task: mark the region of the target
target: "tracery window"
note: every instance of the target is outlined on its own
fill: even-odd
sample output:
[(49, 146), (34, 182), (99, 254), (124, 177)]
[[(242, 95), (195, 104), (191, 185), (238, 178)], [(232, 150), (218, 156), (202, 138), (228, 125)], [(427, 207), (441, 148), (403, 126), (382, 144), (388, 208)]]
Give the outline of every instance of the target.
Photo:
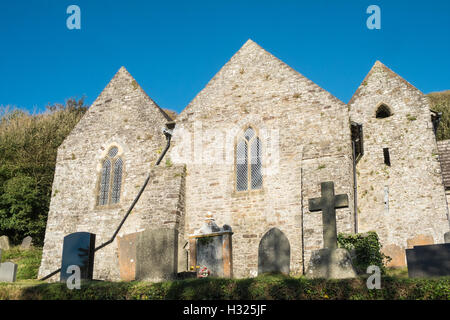
[(254, 129), (249, 126), (245, 131), (242, 137), (239, 138), (237, 143), (236, 150), (236, 190), (241, 191), (261, 189), (262, 187), (262, 144)]
[(115, 204), (120, 202), (120, 197), (122, 180), (123, 162), (122, 158), (118, 156), (118, 147), (112, 147), (108, 152), (107, 156), (103, 161), (102, 167), (100, 175), (100, 182), (98, 200), (98, 205), (101, 206), (111, 204)]

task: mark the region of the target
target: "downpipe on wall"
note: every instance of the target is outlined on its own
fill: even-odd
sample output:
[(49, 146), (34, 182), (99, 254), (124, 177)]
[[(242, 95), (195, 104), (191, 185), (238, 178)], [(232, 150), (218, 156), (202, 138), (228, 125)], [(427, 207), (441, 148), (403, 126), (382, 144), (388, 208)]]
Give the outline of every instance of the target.
[[(132, 203), (110, 240), (107, 241), (102, 244), (94, 249), (94, 253), (95, 252), (105, 247), (113, 242), (120, 230), (123, 225), (141, 196), (147, 185), (151, 177), (151, 172), (149, 172), (146, 179), (139, 192)], [(166, 145), (164, 149), (153, 167), (158, 166), (164, 157), (170, 147), (171, 140), (173, 135), (173, 131), (176, 123), (172, 121), (167, 123), (165, 128), (162, 131), (166, 138)], [(53, 276), (57, 274), (61, 271), (60, 267), (59, 269), (38, 280), (42, 281), (46, 280)]]

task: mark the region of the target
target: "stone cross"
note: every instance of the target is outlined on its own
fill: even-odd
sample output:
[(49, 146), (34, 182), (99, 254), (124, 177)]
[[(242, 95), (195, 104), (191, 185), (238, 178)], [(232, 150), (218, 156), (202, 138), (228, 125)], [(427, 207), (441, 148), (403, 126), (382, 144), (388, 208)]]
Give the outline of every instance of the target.
[(311, 212), (322, 211), (323, 231), (324, 248), (335, 249), (337, 248), (337, 239), (336, 216), (335, 209), (348, 207), (348, 198), (347, 194), (334, 195), (334, 183), (330, 181), (321, 183), (321, 197), (309, 199), (309, 209)]

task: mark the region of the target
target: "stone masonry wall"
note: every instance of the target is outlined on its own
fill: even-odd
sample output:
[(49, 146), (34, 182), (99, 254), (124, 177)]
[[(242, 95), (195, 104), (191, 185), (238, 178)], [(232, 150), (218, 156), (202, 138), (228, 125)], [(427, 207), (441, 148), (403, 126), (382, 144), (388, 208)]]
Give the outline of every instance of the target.
[[(237, 277), (256, 276), (258, 268), (258, 246), (263, 235), (274, 226), (279, 229), (288, 237), (291, 248), (291, 274), (303, 273), (303, 254), (308, 258), (311, 250), (322, 248), (322, 219), (320, 213), (309, 213), (307, 207), (308, 198), (320, 196), (320, 182), (331, 180), (335, 182), (337, 193), (348, 193), (351, 208), (338, 211), (338, 231), (352, 232), (354, 223), (352, 211), (353, 195), (351, 149), (348, 111), (346, 105), (249, 40), (215, 76), (178, 117), (171, 157), (187, 165), (186, 188), (186, 237), (201, 226), (207, 213), (211, 212), (218, 225), (229, 224), (233, 229), (233, 275)], [(236, 192), (234, 153), (237, 136), (249, 126), (257, 130), (262, 141), (263, 155), (263, 189), (246, 192)], [(306, 252), (302, 251), (304, 237)], [(302, 234), (302, 225), (306, 232)]]
[[(58, 152), (42, 260), (39, 277), (45, 276), (60, 267), (64, 236), (74, 232), (83, 231), (96, 233), (96, 247), (110, 239), (140, 189), (157, 158), (166, 144), (165, 138), (161, 131), (169, 119), (164, 113), (143, 91), (125, 69), (121, 68), (60, 147)], [(184, 190), (184, 165), (177, 166), (164, 159), (160, 166), (152, 169), (152, 178), (119, 234), (125, 234), (159, 226), (179, 228), (183, 229), (183, 219), (184, 201), (181, 194)], [(103, 160), (112, 145), (118, 147), (123, 161), (123, 175), (120, 201), (117, 205), (98, 206), (97, 201), (100, 173)], [(97, 252), (94, 267), (94, 279), (119, 280), (117, 257), (117, 239), (114, 242)], [(60, 279), (56, 275), (53, 280)]]
[[(430, 104), (427, 98), (419, 91), (381, 63), (377, 61), (349, 103), (351, 120), (363, 124), (364, 146), (364, 154), (357, 166), (359, 232), (373, 230), (377, 231), (383, 244), (385, 253), (393, 258), (391, 266), (405, 266), (405, 249), (415, 244), (443, 243), (443, 233), (449, 230), (447, 206), (438, 157), (437, 147), (431, 121)], [(392, 110), (392, 116), (385, 118), (375, 118), (375, 112), (382, 102)], [(391, 167), (384, 164), (383, 148), (389, 148)]]

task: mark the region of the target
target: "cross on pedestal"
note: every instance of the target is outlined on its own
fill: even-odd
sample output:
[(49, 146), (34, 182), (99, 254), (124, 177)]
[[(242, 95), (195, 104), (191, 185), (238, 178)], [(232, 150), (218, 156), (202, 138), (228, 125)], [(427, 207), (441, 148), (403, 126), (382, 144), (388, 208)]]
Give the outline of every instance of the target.
[(321, 182), (321, 197), (309, 199), (309, 209), (311, 212), (322, 211), (323, 231), (324, 248), (335, 249), (337, 248), (337, 239), (336, 216), (335, 209), (348, 207), (348, 198), (347, 194), (334, 195), (334, 182)]

